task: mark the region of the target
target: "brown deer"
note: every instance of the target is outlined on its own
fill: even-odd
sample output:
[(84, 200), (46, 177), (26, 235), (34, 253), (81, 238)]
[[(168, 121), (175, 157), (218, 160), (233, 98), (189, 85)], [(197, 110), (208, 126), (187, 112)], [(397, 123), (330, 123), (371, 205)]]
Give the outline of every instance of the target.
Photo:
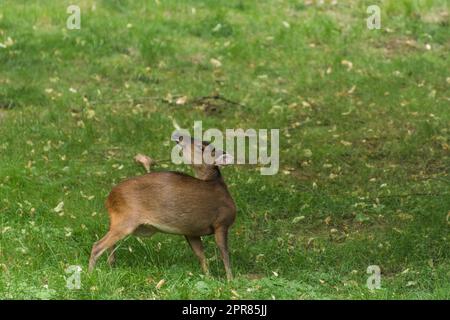
[(236, 212), (236, 207), (219, 170), (219, 166), (230, 164), (234, 161), (231, 156), (205, 142), (199, 141), (185, 135), (174, 134), (172, 138), (181, 148), (183, 152), (183, 157), (190, 157), (191, 162), (196, 152), (202, 160), (204, 152), (208, 151), (213, 158), (213, 164), (206, 164), (204, 160), (199, 164), (193, 164), (195, 177), (178, 172), (155, 172), (125, 180), (113, 188), (107, 199), (106, 204), (110, 219), (110, 225), (108, 233), (100, 240), (93, 245), (89, 263), (89, 272), (94, 269), (97, 260), (107, 249), (109, 252), (108, 262), (111, 266), (114, 261), (114, 247), (116, 242), (131, 234), (150, 236), (157, 232), (184, 235), (200, 262), (204, 274), (209, 274), (201, 237), (214, 234), (225, 268), (228, 281), (232, 278), (228, 248), (228, 230), (235, 220)]

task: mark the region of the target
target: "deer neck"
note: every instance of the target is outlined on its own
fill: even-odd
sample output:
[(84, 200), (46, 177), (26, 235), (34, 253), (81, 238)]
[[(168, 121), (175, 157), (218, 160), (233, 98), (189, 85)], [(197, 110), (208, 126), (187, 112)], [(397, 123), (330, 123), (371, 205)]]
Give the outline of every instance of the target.
[(205, 181), (218, 180), (222, 179), (221, 173), (218, 167), (216, 166), (194, 165), (193, 167), (195, 175), (196, 178)]

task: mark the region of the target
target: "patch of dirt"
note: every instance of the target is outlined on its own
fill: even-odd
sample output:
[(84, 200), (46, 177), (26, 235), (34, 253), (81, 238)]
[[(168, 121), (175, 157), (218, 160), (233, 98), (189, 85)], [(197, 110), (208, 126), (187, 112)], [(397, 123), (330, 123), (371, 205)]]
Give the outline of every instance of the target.
[(448, 25), (449, 23), (449, 13), (447, 10), (443, 9), (439, 10), (437, 10), (429, 12), (421, 16), (421, 20), (427, 23), (432, 23), (437, 24)]
[(415, 39), (405, 37), (399, 38), (389, 38), (386, 42), (376, 43), (375, 42), (374, 47), (382, 50), (386, 56), (393, 56), (402, 54), (409, 53), (422, 49)]
[(194, 100), (193, 103), (196, 107), (202, 110), (209, 115), (221, 113), (223, 109), (231, 106), (237, 106), (244, 107), (241, 103), (233, 101), (222, 96), (216, 94), (216, 95), (201, 97)]

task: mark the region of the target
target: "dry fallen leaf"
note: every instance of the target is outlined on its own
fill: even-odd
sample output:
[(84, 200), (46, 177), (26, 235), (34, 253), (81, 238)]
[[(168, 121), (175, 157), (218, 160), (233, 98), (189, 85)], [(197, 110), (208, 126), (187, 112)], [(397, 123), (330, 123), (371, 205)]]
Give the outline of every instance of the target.
[(165, 283), (165, 281), (166, 280), (162, 279), (157, 283), (156, 288), (156, 289), (160, 289)]
[(237, 292), (236, 290), (232, 289), (231, 292), (234, 297), (239, 298), (240, 296)]
[(53, 212), (59, 213), (63, 210), (64, 206), (64, 202), (60, 202), (53, 210), (55, 211)]
[(343, 60), (342, 59), (341, 64), (347, 67), (347, 71), (350, 71), (353, 67), (353, 63), (347, 60)]
[(90, 109), (86, 111), (86, 115), (87, 119), (91, 119), (94, 118), (96, 113), (95, 112), (93, 109)]
[(176, 100), (176, 104), (179, 105), (184, 105), (187, 101), (187, 96), (183, 96), (181, 97), (180, 97)]
[(353, 94), (356, 88), (356, 86), (354, 85), (346, 92), (350, 95)]
[(414, 218), (414, 216), (410, 214), (401, 212), (399, 213), (398, 214), (398, 218), (401, 220), (413, 220)]
[(135, 156), (134, 159), (137, 163), (139, 163), (143, 165), (147, 172), (150, 172), (150, 167), (156, 162), (151, 158), (142, 154), (139, 154)]
[(303, 151), (303, 155), (308, 158), (312, 157), (313, 154), (311, 150), (309, 149), (304, 149)]
[(218, 68), (222, 66), (222, 65), (221, 61), (217, 59), (212, 58), (211, 57), (210, 62), (214, 67)]
[(306, 217), (302, 215), (303, 216), (298, 216), (293, 219), (292, 222), (294, 224), (295, 224), (304, 219)]
[(330, 179), (335, 179), (339, 176), (333, 173), (330, 173), (329, 178)]
[(8, 37), (6, 41), (4, 43), (0, 43), (0, 47), (2, 48), (6, 48), (11, 46), (14, 45), (15, 41), (12, 38)]

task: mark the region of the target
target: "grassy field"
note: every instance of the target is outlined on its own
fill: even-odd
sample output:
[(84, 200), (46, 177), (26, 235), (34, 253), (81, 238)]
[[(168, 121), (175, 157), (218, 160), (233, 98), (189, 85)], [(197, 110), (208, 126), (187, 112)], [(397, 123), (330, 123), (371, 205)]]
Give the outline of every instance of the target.
[[(450, 44), (449, 5), (446, 0), (324, 1), (212, 1), (136, 1), (126, 0), (32, 1), (2, 0), (0, 10), (0, 299), (177, 299), (192, 298), (221, 299), (450, 299), (450, 141)], [(230, 233), (231, 258), (235, 279), (228, 283), (213, 238), (204, 238), (212, 277), (203, 277), (197, 260), (182, 236), (159, 234), (150, 239), (130, 237), (120, 243), (115, 268), (108, 267), (104, 256), (93, 274), (85, 272), (92, 244), (106, 233), (109, 221), (103, 203), (112, 186), (127, 177), (143, 174), (145, 170), (134, 163), (133, 156), (140, 152), (158, 159), (168, 159), (172, 148), (170, 137), (174, 121), (191, 131), (195, 120), (203, 120), (203, 128), (280, 128), (280, 172), (273, 176), (261, 176), (257, 166), (231, 166), (222, 170), (238, 208), (238, 218)], [(81, 290), (67, 290), (65, 269), (71, 265), (81, 265)], [(366, 27), (367, 5), (380, 5), (382, 30), (370, 30)], [(81, 6), (81, 30), (67, 30), (68, 4)], [(381, 267), (381, 289), (369, 290), (366, 285), (368, 265)], [(191, 172), (189, 167), (163, 163), (153, 169)], [(206, 99), (217, 94), (225, 99)]]

